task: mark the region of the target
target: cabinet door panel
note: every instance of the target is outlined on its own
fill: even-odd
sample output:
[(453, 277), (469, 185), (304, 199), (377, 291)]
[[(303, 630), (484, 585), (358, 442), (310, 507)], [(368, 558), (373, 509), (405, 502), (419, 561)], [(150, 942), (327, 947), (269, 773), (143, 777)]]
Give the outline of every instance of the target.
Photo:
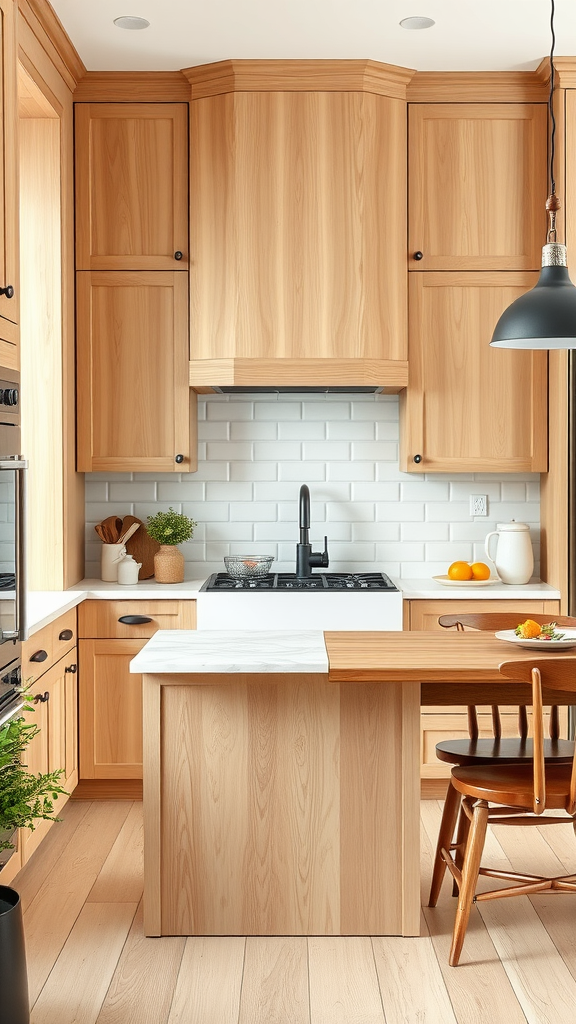
[[(187, 472), (193, 469), (190, 414), (193, 399), (188, 384), (188, 311), (187, 275), (178, 273), (82, 272), (77, 275), (78, 415), (78, 470)], [(181, 462), (175, 463), (176, 454), (184, 456)]]
[[(95, 103), (76, 105), (75, 118), (76, 146), (76, 212), (77, 270), (186, 270), (188, 262), (188, 104)], [(179, 249), (183, 258), (175, 262), (175, 253)]]
[(546, 188), (546, 106), (542, 104), (441, 103), (409, 105), (409, 252), (421, 251), (424, 257), (417, 262), (410, 260), (409, 267), (415, 270), (535, 270), (540, 266), (540, 253), (546, 227), (545, 208)]
[(548, 601), (508, 599), (492, 599), (473, 600), (439, 599), (437, 600), (414, 600), (409, 602), (410, 609), (409, 618), (409, 630), (424, 630), (443, 629), (438, 623), (438, 618), (442, 615), (461, 613), (461, 614), (488, 613), (506, 613), (517, 611), (520, 616), (518, 622), (522, 621), (532, 613), (542, 614), (548, 612), (551, 616), (560, 614), (559, 601)]
[[(410, 274), (409, 386), (401, 397), (401, 465), (404, 470), (418, 472), (534, 472), (547, 470), (547, 352), (492, 349), (489, 344), (496, 321), (506, 307), (536, 282), (536, 274), (449, 273)], [(423, 457), (415, 464), (415, 454)]]
[(129, 663), (144, 645), (144, 640), (81, 640), (80, 645), (80, 779), (142, 779), (142, 676), (129, 673)]
[[(0, 0), (0, 109), (2, 113), (2, 127), (0, 137), (0, 287), (11, 285), (15, 291), (12, 298), (0, 294), (0, 316), (14, 323), (18, 323), (19, 272), (18, 261), (18, 193), (17, 170), (17, 85), (16, 78), (17, 50), (15, 28), (15, 5), (13, 0)], [(0, 331), (0, 337), (7, 338), (5, 343), (0, 344), (0, 349), (3, 359), (11, 356), (12, 330), (8, 338), (4, 327)], [(6, 364), (14, 368), (18, 363), (15, 359)]]

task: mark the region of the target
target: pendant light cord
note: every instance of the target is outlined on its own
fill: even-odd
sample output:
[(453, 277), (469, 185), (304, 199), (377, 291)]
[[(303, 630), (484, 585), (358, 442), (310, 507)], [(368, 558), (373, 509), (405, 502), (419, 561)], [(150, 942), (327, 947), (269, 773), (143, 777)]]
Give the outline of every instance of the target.
[(555, 0), (551, 0), (551, 11), (550, 24), (551, 36), (550, 65), (550, 91), (548, 104), (551, 123), (550, 158), (550, 179), (551, 195), (555, 195), (556, 189), (554, 174), (555, 142), (556, 122), (553, 107), (553, 98), (555, 79), (555, 72), (553, 59), (555, 50), (555, 31), (554, 26), (555, 4)]

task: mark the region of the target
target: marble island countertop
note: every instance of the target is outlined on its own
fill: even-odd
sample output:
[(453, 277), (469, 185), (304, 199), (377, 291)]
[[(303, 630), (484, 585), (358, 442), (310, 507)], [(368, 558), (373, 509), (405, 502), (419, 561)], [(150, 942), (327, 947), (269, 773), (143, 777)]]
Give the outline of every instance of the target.
[(170, 673), (323, 673), (328, 674), (328, 661), (323, 632), (315, 630), (252, 630), (248, 632), (225, 630), (193, 631), (189, 630), (159, 630), (130, 663), (130, 672), (151, 674)]

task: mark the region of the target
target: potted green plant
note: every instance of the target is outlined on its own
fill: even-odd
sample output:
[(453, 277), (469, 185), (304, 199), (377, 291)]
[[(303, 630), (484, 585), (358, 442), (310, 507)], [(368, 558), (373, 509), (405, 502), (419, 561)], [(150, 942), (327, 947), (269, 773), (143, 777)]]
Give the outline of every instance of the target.
[(160, 544), (160, 549), (154, 556), (154, 572), (156, 581), (162, 583), (178, 583), (184, 581), (184, 557), (176, 546), (190, 539), (197, 523), (185, 515), (175, 511), (171, 506), (167, 512), (161, 511), (147, 518), (147, 531), (150, 537)]
[[(17, 829), (27, 827), (33, 829), (38, 819), (56, 820), (54, 813), (54, 802), (58, 795), (65, 792), (59, 784), (64, 769), (37, 775), (30, 772), (25, 763), (25, 749), (39, 731), (38, 726), (21, 717), (15, 717), (0, 727), (0, 866), (3, 862), (2, 852), (13, 849)], [(21, 906), (17, 890), (0, 884), (0, 1018), (14, 1024), (29, 1024), (28, 988)], [(31, 706), (25, 705), (26, 710), (32, 710)]]

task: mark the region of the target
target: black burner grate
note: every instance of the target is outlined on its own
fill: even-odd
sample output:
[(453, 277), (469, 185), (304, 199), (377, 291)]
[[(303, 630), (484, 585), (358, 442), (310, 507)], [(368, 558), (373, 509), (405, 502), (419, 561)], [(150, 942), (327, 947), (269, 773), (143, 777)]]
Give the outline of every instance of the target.
[(201, 587), (202, 591), (287, 591), (310, 592), (319, 591), (323, 592), (362, 591), (370, 590), (385, 591), (397, 591), (398, 589), (386, 574), (379, 572), (372, 573), (316, 573), (306, 578), (299, 578), (293, 573), (273, 573), (257, 578), (237, 579), (225, 573), (214, 573)]

